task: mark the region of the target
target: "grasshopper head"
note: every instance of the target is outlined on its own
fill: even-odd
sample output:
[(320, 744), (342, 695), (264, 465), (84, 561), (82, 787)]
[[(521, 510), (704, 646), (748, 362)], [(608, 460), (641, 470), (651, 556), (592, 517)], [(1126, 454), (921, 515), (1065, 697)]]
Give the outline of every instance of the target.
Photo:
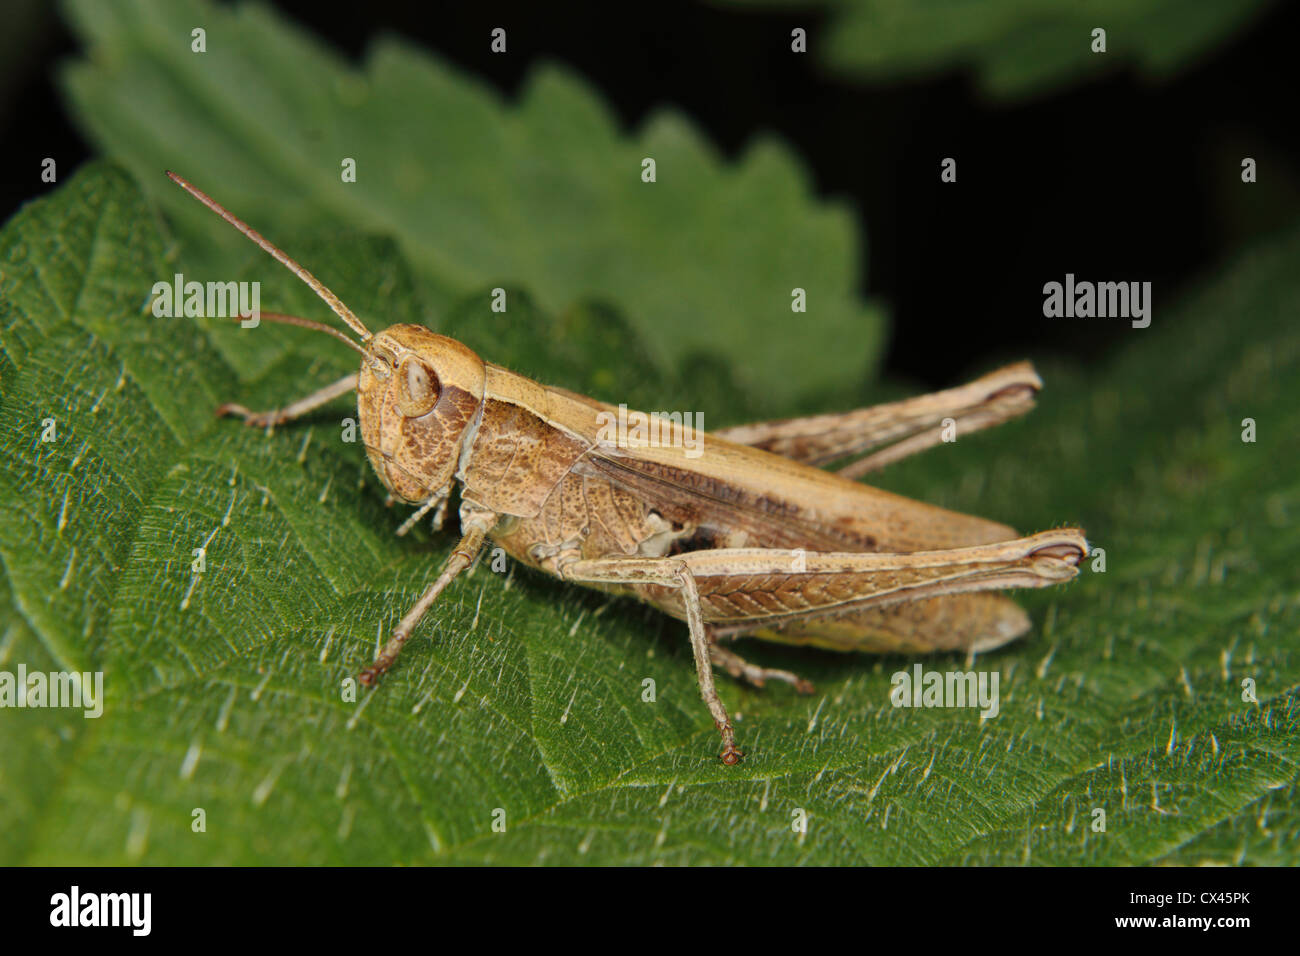
[(401, 324), (377, 333), (367, 343), (358, 378), (358, 403), (361, 432), (372, 465), (385, 486), (397, 498), (409, 503), (423, 503), (447, 487), (457, 469), (462, 448), (484, 396), (485, 365), (476, 353), (460, 343), (416, 325)]
[(262, 319), (309, 328), (332, 335), (363, 355), (357, 386), (360, 424), (369, 459), (382, 481), (394, 496), (410, 503), (423, 503), (447, 488), (458, 467), (462, 447), (470, 434), (469, 427), (479, 409), (484, 391), (485, 365), (471, 349), (417, 325), (397, 325), (373, 335), (359, 318), (315, 276), (197, 187), (169, 170), (167, 176), (287, 268), (309, 286), (360, 339), (360, 343), (318, 321), (263, 312)]

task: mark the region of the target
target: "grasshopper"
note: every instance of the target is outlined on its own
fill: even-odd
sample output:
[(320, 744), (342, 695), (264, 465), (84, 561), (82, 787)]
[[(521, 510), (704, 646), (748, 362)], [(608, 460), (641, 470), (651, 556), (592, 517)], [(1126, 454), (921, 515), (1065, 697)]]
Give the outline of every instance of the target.
[[(1023, 537), (1006, 525), (933, 506), (861, 484), (856, 478), (941, 441), (945, 427), (971, 433), (1028, 412), (1042, 383), (1028, 362), (1014, 364), (947, 391), (848, 412), (753, 424), (704, 433), (672, 420), (658, 422), (661, 440), (653, 444), (608, 435), (607, 422), (615, 407), (557, 387), (546, 386), (484, 360), (462, 343), (414, 324), (398, 324), (374, 334), (312, 274), (196, 187), (169, 171), (166, 175), (308, 284), (361, 341), (314, 320), (263, 312), (260, 318), (325, 331), (361, 354), (360, 370), (282, 408), (257, 413), (233, 403), (217, 409), (258, 428), (283, 424), (355, 389), (365, 453), (392, 498), (418, 508), (397, 531), (400, 535), (428, 514), (439, 528), (454, 484), (459, 486), (461, 540), (359, 680), (370, 687), (391, 668), (421, 619), (451, 581), (471, 566), (489, 538), (515, 559), (561, 580), (639, 599), (687, 624), (702, 697), (722, 737), (721, 761), (734, 766), (743, 756), (713, 679), (713, 666), (758, 686), (775, 679), (810, 694), (813, 686), (790, 671), (754, 666), (721, 642), (744, 635), (841, 651), (913, 653), (993, 649), (1027, 632), (1031, 622), (1019, 607), (993, 590), (1052, 585), (1072, 580), (1089, 548), (1080, 529), (1063, 528)], [(852, 462), (835, 472), (820, 467), (845, 460)]]

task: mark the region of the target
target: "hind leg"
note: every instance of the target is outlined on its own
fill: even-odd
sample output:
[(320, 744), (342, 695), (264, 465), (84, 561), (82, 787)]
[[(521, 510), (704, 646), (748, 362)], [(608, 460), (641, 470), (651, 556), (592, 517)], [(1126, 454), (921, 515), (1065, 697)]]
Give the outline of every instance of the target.
[(1042, 382), (1027, 361), (1004, 367), (964, 385), (931, 394), (848, 412), (736, 426), (714, 432), (718, 436), (819, 467), (875, 449), (872, 453), (837, 470), (846, 477), (855, 478), (945, 441), (945, 422), (958, 434), (966, 435), (1018, 417), (1031, 409)]

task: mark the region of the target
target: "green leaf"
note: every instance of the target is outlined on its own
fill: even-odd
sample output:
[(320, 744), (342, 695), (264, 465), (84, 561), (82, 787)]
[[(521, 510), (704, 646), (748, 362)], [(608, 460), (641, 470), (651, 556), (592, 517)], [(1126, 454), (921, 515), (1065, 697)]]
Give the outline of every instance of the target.
[[(858, 298), (860, 241), (849, 209), (813, 198), (809, 177), (787, 147), (770, 137), (759, 138), (735, 161), (724, 160), (691, 123), (674, 109), (657, 111), (636, 133), (624, 134), (597, 94), (583, 81), (555, 64), (534, 71), (515, 105), (433, 57), (393, 39), (377, 41), (358, 70), (265, 8), (249, 4), (232, 10), (196, 1), (128, 0), (110, 5), (79, 0), (66, 7), (89, 53), (64, 71), (64, 84), (82, 126), (99, 146), (130, 169), (176, 221), (179, 235), (191, 243), (220, 243), (237, 264), (259, 254), (229, 230), (214, 230), (211, 216), (161, 176), (164, 165), (177, 170), (252, 224), (275, 224), (271, 238), (351, 227), (393, 236), (412, 267), (431, 308), (430, 323), (469, 293), (501, 284), (527, 288), (546, 311), (557, 312), (590, 301), (613, 305), (624, 314), (662, 365), (674, 367), (700, 352), (725, 359), (777, 401), (869, 379), (883, 344), (881, 311)], [(809, 312), (792, 316), (792, 288), (807, 290)], [(191, 30), (206, 29), (206, 53), (191, 53)], [(357, 161), (356, 183), (341, 181), (343, 158)], [(642, 160), (656, 161), (656, 182), (642, 182)], [(382, 308), (371, 314), (380, 325), (389, 321)], [(796, 318), (803, 334), (787, 335)]]
[[(340, 690), (419, 593), (455, 538), (392, 534), (404, 515), (388, 508), (359, 446), (341, 441), (345, 401), (270, 435), (210, 415), (222, 399), (266, 407), (300, 395), (351, 367), (351, 352), (310, 331), (150, 315), (150, 287), (177, 272), (213, 278), (204, 251), (173, 247), (137, 186), (118, 168), (96, 164), (18, 214), (0, 233), (0, 669), (102, 671), (106, 704), (97, 720), (70, 709), (0, 709), (0, 863), (556, 863), (1296, 863), (1300, 753), (1300, 485), (1294, 466), (1300, 429), (1299, 229), (1252, 251), (1183, 307), (1163, 309), (1113, 364), (1095, 374), (1048, 368), (1042, 404), (1029, 418), (935, 450), (886, 471), (888, 488), (1014, 523), (1026, 532), (1077, 521), (1107, 554), (1107, 568), (1062, 589), (1021, 594), (1037, 626), (1027, 638), (972, 665), (1001, 676), (1001, 713), (983, 723), (972, 710), (892, 708), (890, 676), (913, 662), (745, 643), (746, 656), (816, 680), (816, 697), (719, 681), (748, 757), (738, 768), (721, 767), (681, 625), (647, 609), (516, 569), (495, 575), (486, 562), (442, 597), (383, 686), (351, 704)], [(551, 382), (619, 392), (609, 350), (639, 347), (615, 313), (546, 316), (520, 295), (493, 331), (486, 295), (474, 294), (451, 311), (457, 329), (487, 329), (504, 355), (524, 342), (530, 371)], [(345, 236), (319, 240), (303, 255), (363, 311), (407, 322), (421, 315), (420, 291), (391, 243)], [(264, 298), (310, 296), (268, 259), (257, 262)], [(966, 670), (961, 657), (925, 658), (928, 670)], [(659, 374), (628, 375), (628, 388), (648, 394)], [(1257, 422), (1258, 442), (1240, 441), (1245, 417)], [(1256, 681), (1258, 704), (1242, 702), (1243, 679)], [(796, 809), (808, 812), (807, 834), (791, 831)], [(642, 702), (643, 679), (656, 681), (656, 702)], [(1106, 810), (1106, 832), (1092, 831), (1096, 808)], [(191, 570), (198, 547), (206, 547), (206, 571)]]
[[(1094, 0), (1086, 4), (1061, 3), (1056, 0), (998, 0), (977, 3), (957, 0), (713, 0), (729, 7), (796, 8), (829, 13), (827, 32), (809, 28), (808, 49), (837, 72), (873, 82), (929, 74), (957, 66), (973, 68), (984, 91), (994, 97), (1017, 98), (1039, 96), (1077, 82), (1134, 66), (1147, 78), (1166, 78), (1247, 27), (1272, 5), (1273, 0), (1225, 3), (1220, 0)], [(1093, 53), (1093, 29), (1106, 30), (1106, 52)]]

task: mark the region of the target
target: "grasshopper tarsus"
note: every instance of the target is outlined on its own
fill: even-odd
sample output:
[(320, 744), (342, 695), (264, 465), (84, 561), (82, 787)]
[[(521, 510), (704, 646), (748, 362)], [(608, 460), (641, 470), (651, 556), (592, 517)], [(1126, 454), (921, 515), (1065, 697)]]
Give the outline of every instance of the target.
[(733, 727), (729, 719), (714, 722), (722, 737), (723, 750), (719, 757), (725, 766), (733, 766), (739, 763), (745, 754), (736, 747)]
[(394, 639), (378, 654), (373, 662), (359, 673), (358, 680), (363, 686), (370, 687), (376, 686), (379, 680), (391, 667), (395, 661), (397, 654), (407, 638), (403, 635), (395, 635)]
[(395, 633), (393, 637), (376, 656), (373, 662), (359, 673), (358, 680), (363, 686), (370, 687), (376, 686), (379, 680), (394, 664), (398, 653), (409, 635), (399, 633)]
[(243, 424), (248, 427), (257, 428), (270, 427), (284, 423), (287, 419), (281, 411), (264, 412), (256, 413), (237, 403), (225, 403), (215, 410), (216, 417), (238, 416), (243, 419)]

